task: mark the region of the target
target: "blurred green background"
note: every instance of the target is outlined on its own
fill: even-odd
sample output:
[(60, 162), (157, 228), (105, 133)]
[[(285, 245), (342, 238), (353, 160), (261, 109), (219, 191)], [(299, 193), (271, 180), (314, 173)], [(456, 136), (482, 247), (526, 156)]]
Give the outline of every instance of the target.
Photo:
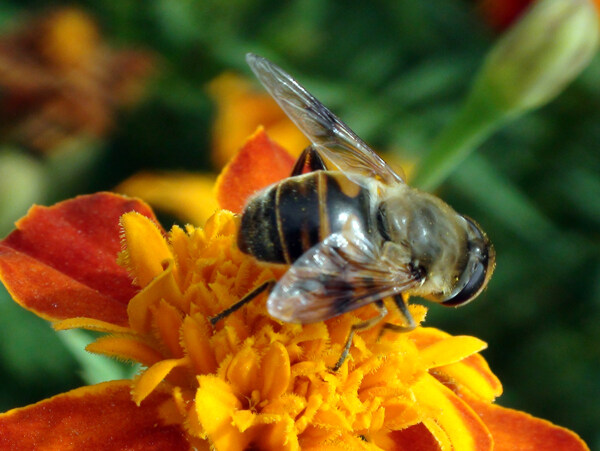
[[(210, 151), (215, 105), (205, 85), (226, 70), (251, 76), (243, 57), (248, 50), (270, 58), (287, 69), (376, 149), (387, 149), (415, 165), (444, 126), (456, 115), (476, 72), (500, 32), (492, 27), (476, 3), (460, 0), (349, 2), (304, 1), (300, 2), (191, 0), (122, 1), (97, 0), (68, 3), (81, 7), (97, 21), (108, 44), (115, 49), (136, 48), (151, 52), (155, 68), (142, 101), (112, 117), (115, 127), (95, 137), (77, 137), (54, 152), (40, 153), (6, 133), (7, 124), (0, 124), (0, 205), (2, 236), (33, 202), (49, 203), (78, 194), (110, 189), (138, 171), (180, 169), (212, 172)], [(499, 404), (523, 410), (578, 432), (592, 448), (600, 449), (600, 345), (600, 151), (600, 57), (595, 57), (589, 67), (553, 102), (504, 126), (451, 174), (435, 192), (459, 211), (476, 219), (488, 233), (497, 250), (497, 269), (487, 291), (475, 302), (460, 310), (431, 306), (426, 324), (456, 334), (475, 335), (490, 344), (484, 355), (505, 387)], [(24, 405), (110, 374), (129, 370), (105, 365), (92, 375), (84, 357), (69, 350), (83, 337), (58, 338), (47, 323), (15, 306), (3, 290), (0, 294), (0, 411)], [(33, 16), (47, 14), (58, 2), (10, 0), (0, 3), (0, 35), (10, 32)], [(6, 92), (0, 89), (0, 103), (6, 100)]]

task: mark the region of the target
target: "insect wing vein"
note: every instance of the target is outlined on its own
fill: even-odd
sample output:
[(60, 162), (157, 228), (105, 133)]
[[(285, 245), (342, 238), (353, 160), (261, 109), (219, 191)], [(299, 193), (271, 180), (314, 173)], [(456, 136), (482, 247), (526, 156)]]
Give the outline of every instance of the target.
[(277, 66), (264, 58), (253, 54), (248, 54), (246, 58), (249, 65), (259, 80), (284, 111), (317, 148), (321, 153), (350, 178), (360, 183), (362, 179), (353, 176), (357, 174), (362, 176), (375, 177), (388, 184), (403, 183), (405, 179), (398, 174), (388, 165), (359, 137), (343, 122), (287, 73)]
[(306, 323), (322, 321), (345, 312), (353, 310), (382, 298), (405, 291), (415, 286), (418, 282), (407, 266), (400, 264), (395, 265), (380, 256), (376, 247), (360, 234), (353, 234), (350, 239), (340, 233), (335, 233), (303, 254), (290, 268), (275, 287), (267, 302), (267, 308), (272, 316), (287, 322)]

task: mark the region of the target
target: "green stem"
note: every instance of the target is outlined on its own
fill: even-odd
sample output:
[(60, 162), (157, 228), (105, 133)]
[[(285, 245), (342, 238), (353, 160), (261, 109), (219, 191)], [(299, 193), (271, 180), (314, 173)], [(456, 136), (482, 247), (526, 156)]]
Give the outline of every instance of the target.
[(478, 86), (473, 91), (457, 116), (442, 132), (434, 142), (431, 150), (419, 164), (414, 178), (410, 184), (421, 189), (430, 191), (434, 189), (486, 138), (494, 132), (507, 117), (506, 110), (499, 108), (495, 102), (486, 93), (482, 86)]

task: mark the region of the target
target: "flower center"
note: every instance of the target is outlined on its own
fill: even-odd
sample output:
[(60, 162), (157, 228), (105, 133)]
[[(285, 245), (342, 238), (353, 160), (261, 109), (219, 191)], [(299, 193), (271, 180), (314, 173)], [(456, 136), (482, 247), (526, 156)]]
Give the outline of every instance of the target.
[[(302, 325), (281, 322), (268, 315), (263, 294), (212, 326), (208, 319), (239, 301), (246, 294), (266, 281), (281, 277), (287, 266), (262, 263), (240, 251), (236, 244), (238, 217), (227, 211), (218, 211), (202, 229), (173, 227), (166, 240), (152, 222), (141, 215), (127, 214), (122, 219), (125, 248), (120, 260), (126, 266), (142, 289), (130, 302), (128, 309), (130, 325), (147, 351), (139, 354), (147, 368), (134, 382), (133, 397), (139, 403), (160, 384), (171, 386), (175, 404), (191, 436), (209, 440), (218, 449), (243, 449), (251, 445), (268, 448), (277, 443), (276, 449), (293, 449), (303, 443), (333, 442), (341, 437), (358, 443), (383, 431), (411, 426), (422, 420), (423, 412), (419, 410), (412, 388), (427, 372), (410, 334), (387, 333), (380, 337), (380, 325), (359, 333), (354, 337), (349, 358), (337, 372), (331, 370), (340, 355), (352, 325), (377, 315), (378, 311), (371, 306), (318, 323)], [(425, 307), (411, 305), (411, 312), (419, 323), (425, 316)], [(402, 323), (402, 317), (391, 308), (385, 321)]]

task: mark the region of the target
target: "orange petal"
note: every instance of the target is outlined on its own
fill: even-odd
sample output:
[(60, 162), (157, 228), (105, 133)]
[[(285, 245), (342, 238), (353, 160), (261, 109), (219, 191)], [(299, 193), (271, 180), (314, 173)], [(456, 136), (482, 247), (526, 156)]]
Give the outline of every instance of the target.
[(213, 350), (210, 344), (210, 335), (208, 321), (203, 317), (199, 319), (189, 316), (184, 319), (182, 337), (183, 343), (193, 366), (197, 374), (206, 374), (214, 372), (217, 368), (217, 364)]
[(29, 450), (86, 449), (121, 450), (125, 449), (166, 450), (188, 450), (189, 446), (182, 429), (178, 424), (171, 424), (163, 419), (160, 413), (166, 403), (170, 402), (170, 394), (155, 392), (139, 407), (130, 399), (130, 381), (113, 381), (97, 385), (79, 388), (26, 407), (12, 410), (0, 415), (0, 449)]
[(199, 387), (196, 393), (196, 412), (202, 427), (216, 450), (244, 450), (253, 438), (247, 434), (243, 434), (231, 423), (234, 412), (242, 408), (242, 404), (233, 393), (231, 387), (223, 380), (211, 375), (198, 376)]
[(442, 446), (442, 449), (446, 449), (444, 443), (451, 443), (454, 449), (483, 451), (492, 450), (493, 446), (492, 438), (486, 426), (472, 409), (453, 392), (431, 376), (426, 373), (412, 388), (418, 403), (423, 411), (426, 418), (423, 422)]
[(170, 172), (166, 173), (139, 173), (122, 182), (114, 191), (141, 198), (150, 204), (153, 208), (173, 215), (197, 226), (202, 226), (218, 207), (214, 194), (214, 176), (179, 172)]
[(188, 363), (188, 358), (182, 358), (180, 359), (172, 359), (162, 360), (153, 365), (142, 373), (134, 382), (131, 392), (133, 401), (138, 405), (150, 395), (156, 388), (168, 375), (174, 368), (182, 366)]
[(162, 354), (150, 346), (132, 337), (124, 336), (103, 336), (86, 346), (86, 350), (93, 353), (103, 354), (109, 356), (135, 362), (139, 362), (146, 366), (150, 366), (163, 359)]
[(259, 356), (254, 348), (249, 345), (243, 347), (232, 359), (227, 369), (227, 378), (231, 383), (235, 390), (239, 393), (249, 396), (253, 388), (258, 385), (259, 373)]
[(220, 207), (240, 214), (248, 199), (254, 194), (267, 186), (290, 176), (294, 160), (281, 146), (270, 140), (261, 126), (246, 142), (236, 155), (222, 171), (216, 182), (216, 197)]
[(409, 337), (415, 344), (419, 350), (423, 349), (436, 343), (447, 338), (451, 337), (451, 335), (445, 332), (435, 328), (427, 327), (419, 327), (414, 330), (410, 333)]
[(458, 362), (469, 356), (486, 348), (488, 344), (477, 338), (469, 336), (453, 336), (445, 339), (441, 340), (422, 349), (420, 353), (420, 357), (421, 363), (425, 369), (429, 369)]
[(577, 434), (567, 429), (555, 425), (545, 420), (534, 417), (526, 413), (483, 402), (471, 397), (463, 396), (465, 400), (482, 419), (492, 434), (495, 444), (495, 451), (529, 450), (542, 451), (584, 451), (589, 449)]
[(468, 357), (459, 362), (449, 365), (436, 368), (432, 373), (453, 390), (462, 394), (466, 389), (471, 394), (477, 396), (481, 401), (491, 402), (496, 398), (502, 394), (503, 389), (501, 383), (497, 377), (493, 374), (484, 358), (476, 354)]
[[(477, 396), (481, 399), (490, 402), (502, 394), (502, 386), (497, 377), (493, 374), (484, 358), (481, 355), (473, 354), (455, 363), (449, 364), (435, 368), (431, 373), (445, 384), (455, 391), (461, 392), (466, 389), (472, 394)], [(452, 337), (445, 332), (434, 328), (418, 328), (410, 334), (410, 339), (414, 342), (422, 354), (429, 348), (437, 349), (440, 343)]]
[(163, 299), (154, 310), (154, 318), (157, 332), (160, 336), (161, 340), (168, 349), (173, 357), (179, 358), (183, 356), (183, 350), (180, 341), (180, 332), (183, 321), (181, 312)]
[(402, 430), (394, 431), (388, 434), (378, 434), (372, 439), (380, 448), (392, 451), (441, 451), (437, 441), (425, 426), (420, 423)]
[(136, 284), (142, 287), (146, 287), (154, 278), (163, 272), (163, 262), (172, 259), (173, 257), (161, 230), (157, 225), (157, 223), (142, 215), (135, 212), (131, 212), (123, 215), (120, 220), (122, 228), (122, 234), (123, 244), (126, 250), (122, 263), (129, 271), (134, 278)]
[(288, 416), (279, 418), (271, 424), (261, 429), (257, 441), (261, 449), (288, 451), (298, 451), (300, 448), (297, 435), (294, 429), (294, 421)]
[(81, 196), (49, 207), (34, 206), (25, 217), (17, 222), (17, 228), (0, 243), (0, 278), (16, 302), (46, 319), (57, 320), (75, 317), (89, 317), (119, 325), (127, 325), (126, 305), (136, 291), (126, 270), (117, 264), (117, 256), (121, 248), (119, 233), (119, 217), (126, 212), (136, 211), (150, 218), (154, 217), (149, 207), (140, 201), (109, 193)]
[(150, 331), (152, 318), (151, 311), (151, 307), (159, 303), (160, 299), (169, 299), (169, 301), (174, 302), (182, 299), (182, 294), (177, 284), (173, 270), (175, 265), (173, 261), (169, 260), (164, 270), (159, 274), (142, 290), (131, 299), (127, 307), (127, 311), (131, 328), (139, 332), (146, 333)]
[(278, 399), (286, 390), (290, 380), (291, 372), (289, 355), (286, 348), (279, 342), (273, 342), (270, 346), (262, 360), (260, 369), (262, 384), (261, 397), (264, 399)]
[(53, 328), (58, 331), (79, 328), (99, 332), (118, 334), (131, 334), (131, 329), (127, 327), (119, 326), (113, 324), (90, 318), (70, 318), (68, 319), (53, 323)]
[(263, 90), (259, 90), (246, 79), (230, 73), (224, 73), (212, 81), (209, 85), (209, 93), (215, 101), (217, 106), (217, 115), (213, 128), (213, 160), (218, 167), (222, 167), (233, 156), (239, 148), (239, 144), (261, 124), (265, 126), (269, 134), (274, 140), (297, 154), (309, 144), (308, 140), (288, 117), (267, 92)]

